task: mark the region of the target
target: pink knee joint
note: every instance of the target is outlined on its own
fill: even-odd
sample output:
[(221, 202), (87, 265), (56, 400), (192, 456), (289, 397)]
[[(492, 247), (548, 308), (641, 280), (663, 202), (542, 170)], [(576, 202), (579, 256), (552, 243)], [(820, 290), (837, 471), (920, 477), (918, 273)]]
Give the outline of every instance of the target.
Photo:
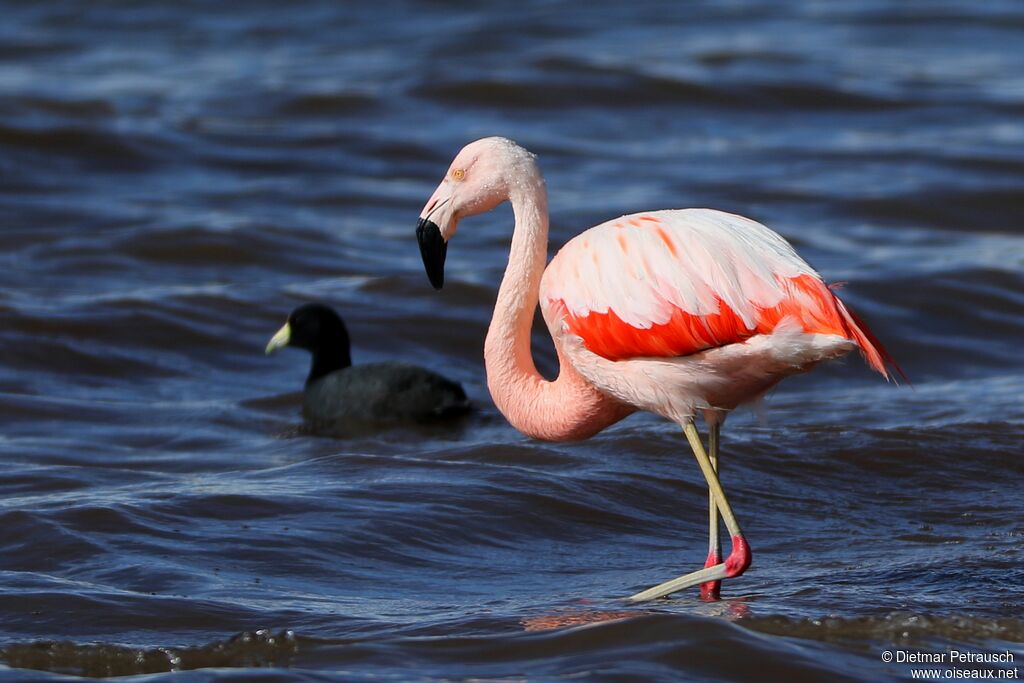
[(725, 562), (727, 572), (726, 576), (731, 578), (740, 575), (750, 566), (752, 559), (752, 555), (749, 546), (746, 541), (742, 536), (733, 536), (731, 553)]
[[(720, 599), (721, 581), (710, 581), (700, 584), (700, 598), (705, 601), (715, 601)], [(722, 557), (720, 551), (710, 551), (705, 564), (705, 568), (717, 565), (722, 562)]]

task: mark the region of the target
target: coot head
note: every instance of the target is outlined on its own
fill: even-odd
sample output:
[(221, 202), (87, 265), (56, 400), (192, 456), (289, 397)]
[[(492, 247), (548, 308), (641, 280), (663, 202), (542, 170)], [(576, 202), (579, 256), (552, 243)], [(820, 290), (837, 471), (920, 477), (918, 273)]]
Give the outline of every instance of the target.
[(284, 326), (272, 337), (265, 350), (268, 355), (285, 346), (300, 348), (311, 352), (313, 356), (313, 366), (309, 380), (351, 365), (350, 352), (350, 341), (346, 327), (340, 316), (328, 306), (318, 303), (311, 303), (299, 307), (293, 310)]

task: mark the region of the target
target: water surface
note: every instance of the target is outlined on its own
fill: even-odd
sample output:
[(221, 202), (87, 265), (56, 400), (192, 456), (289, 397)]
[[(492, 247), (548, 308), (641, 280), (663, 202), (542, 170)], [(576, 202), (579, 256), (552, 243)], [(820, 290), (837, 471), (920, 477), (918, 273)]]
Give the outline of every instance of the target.
[[(910, 677), (910, 665), (881, 662), (883, 650), (1011, 652), (1024, 660), (1024, 482), (1023, 237), (1024, 135), (1024, 8), (1013, 2), (688, 3), (436, 2), (320, 3), (87, 3), (6, 3), (0, 29), (0, 657), (0, 681), (60, 680), (65, 676), (138, 675), (140, 680), (243, 680), (896, 680)], [(487, 396), (481, 344), (507, 253), (512, 217), (507, 207), (463, 224), (449, 251), (446, 290), (435, 294), (424, 277), (412, 231), (419, 211), (461, 145), (491, 133), (510, 136), (538, 154), (549, 185), (554, 249), (591, 224), (638, 210), (706, 205), (751, 216), (785, 234), (872, 326), (914, 381), (911, 388), (886, 384), (854, 357), (781, 384), (759, 412), (737, 412), (724, 433), (723, 480), (754, 550), (754, 566), (710, 605), (690, 593), (629, 608), (619, 598), (700, 565), (705, 555), (706, 492), (678, 428), (652, 416), (636, 415), (582, 444), (548, 444), (526, 439), (505, 423)], [(462, 381), (481, 410), (454, 429), (402, 428), (340, 440), (310, 437), (300, 429), (300, 389), (308, 360), (296, 351), (265, 359), (261, 349), (293, 306), (313, 299), (330, 303), (349, 321), (356, 363), (403, 357)], [(539, 367), (554, 372), (551, 344), (539, 328), (534, 340)]]

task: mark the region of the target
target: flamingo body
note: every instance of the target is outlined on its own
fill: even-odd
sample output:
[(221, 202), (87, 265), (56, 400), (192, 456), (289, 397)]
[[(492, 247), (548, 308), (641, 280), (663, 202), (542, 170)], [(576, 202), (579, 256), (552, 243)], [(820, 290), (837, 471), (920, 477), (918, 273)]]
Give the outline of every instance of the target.
[(697, 409), (728, 410), (757, 397), (781, 379), (860, 347), (870, 365), (885, 377), (888, 355), (863, 324), (856, 320), (811, 267), (777, 233), (750, 219), (714, 210), (688, 209), (651, 212), (625, 216), (589, 229), (568, 242), (554, 258), (542, 276), (539, 298), (549, 329), (578, 372), (601, 389), (626, 402), (673, 419), (689, 416)]

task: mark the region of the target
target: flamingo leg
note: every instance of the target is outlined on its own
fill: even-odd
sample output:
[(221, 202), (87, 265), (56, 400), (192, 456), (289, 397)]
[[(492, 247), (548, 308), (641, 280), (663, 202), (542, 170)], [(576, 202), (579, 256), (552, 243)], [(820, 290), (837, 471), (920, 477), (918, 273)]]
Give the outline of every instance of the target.
[(631, 596), (628, 600), (632, 602), (640, 602), (658, 598), (694, 585), (735, 577), (743, 573), (751, 562), (751, 554), (748, 546), (719, 481), (717, 474), (703, 445), (694, 424), (691, 420), (684, 425), (684, 431), (727, 528), (731, 535), (731, 551), (729, 557), (724, 561), (663, 583)]
[[(709, 550), (705, 565), (706, 568), (722, 563), (722, 558), (719, 535), (719, 524), (718, 509), (714, 494), (709, 487)], [(708, 456), (713, 469), (718, 473), (719, 451), (720, 422), (712, 419), (709, 423), (708, 444)], [(700, 587), (701, 600), (712, 601), (720, 599), (721, 581), (716, 580), (703, 583)]]

